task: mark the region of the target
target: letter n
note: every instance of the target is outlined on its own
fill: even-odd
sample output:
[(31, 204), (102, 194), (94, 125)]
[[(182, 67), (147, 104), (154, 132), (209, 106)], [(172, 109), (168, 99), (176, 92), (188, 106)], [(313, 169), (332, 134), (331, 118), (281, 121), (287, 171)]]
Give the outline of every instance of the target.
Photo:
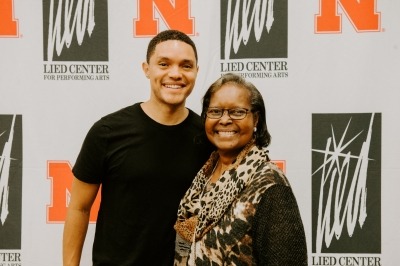
[[(70, 193), (72, 184), (73, 176), (70, 165), (68, 161), (48, 161), (48, 176), (47, 178), (52, 180), (51, 195), (51, 204), (47, 206), (47, 222), (52, 223), (64, 223), (66, 218), (67, 210), (68, 205), (70, 200)], [(90, 222), (95, 222), (97, 219), (97, 215), (99, 207), (100, 199), (100, 192), (96, 198), (93, 204), (90, 215)]]
[(13, 0), (0, 0), (0, 37), (17, 37), (18, 35), (18, 24), (13, 15)]
[(286, 161), (282, 160), (273, 160), (272, 162), (276, 164), (278, 167), (279, 168), (285, 173), (286, 173)]
[(337, 13), (338, 7), (338, 3), (340, 3), (342, 9), (357, 32), (380, 31), (380, 13), (376, 11), (376, 0), (320, 0), (320, 13), (315, 16), (315, 29), (316, 33), (337, 33), (341, 32), (341, 15)]
[(194, 19), (190, 17), (190, 8), (189, 4), (190, 0), (177, 0), (173, 1), (159, 0), (138, 0), (138, 19), (134, 19), (134, 37), (147, 37), (156, 35), (159, 31), (159, 20), (155, 17), (156, 11), (169, 29), (174, 29), (179, 30), (189, 35), (194, 35)]

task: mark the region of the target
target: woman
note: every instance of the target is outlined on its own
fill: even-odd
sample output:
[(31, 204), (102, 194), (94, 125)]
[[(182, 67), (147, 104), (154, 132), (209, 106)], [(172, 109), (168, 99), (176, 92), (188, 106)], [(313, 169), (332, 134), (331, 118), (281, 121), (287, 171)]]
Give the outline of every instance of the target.
[(202, 117), (205, 124), (205, 130), (207, 137), (217, 149), (198, 173), (192, 184), (181, 201), (175, 226), (177, 233), (175, 256), (175, 265), (283, 265), (287, 266), (307, 265), (307, 254), (304, 230), (296, 201), (287, 179), (282, 171), (269, 160), (266, 148), (270, 143), (270, 135), (267, 129), (264, 102), (260, 93), (251, 83), (234, 74), (226, 74), (213, 83), (207, 91), (203, 99)]

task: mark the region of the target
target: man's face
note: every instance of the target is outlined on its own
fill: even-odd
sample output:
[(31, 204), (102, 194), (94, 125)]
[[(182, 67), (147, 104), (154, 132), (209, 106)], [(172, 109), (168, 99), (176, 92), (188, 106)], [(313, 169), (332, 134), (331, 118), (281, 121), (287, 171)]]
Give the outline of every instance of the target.
[(190, 45), (184, 42), (176, 40), (168, 40), (157, 45), (154, 52), (150, 58), (149, 63), (145, 62), (142, 66), (145, 74), (150, 80), (151, 88), (151, 99), (159, 102), (160, 104), (173, 105), (177, 106), (185, 104), (185, 100), (190, 94), (195, 84), (195, 80), (197, 76), (198, 69), (194, 51)]

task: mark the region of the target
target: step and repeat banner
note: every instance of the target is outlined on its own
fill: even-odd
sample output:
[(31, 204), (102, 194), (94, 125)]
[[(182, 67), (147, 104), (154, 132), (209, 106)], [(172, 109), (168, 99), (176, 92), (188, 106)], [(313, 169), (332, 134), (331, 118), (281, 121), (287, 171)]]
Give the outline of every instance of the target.
[[(150, 94), (149, 84), (141, 68), (149, 40), (162, 29), (178, 29), (190, 35), (198, 47), (200, 72), (194, 89), (186, 105), (197, 113), (201, 112), (201, 99), (208, 86), (223, 73), (234, 72), (253, 82), (262, 93), (267, 105), (267, 120), (272, 136), (270, 155), (286, 172), (297, 198), (306, 232), (310, 265), (393, 266), (400, 264), (400, 212), (397, 205), (400, 201), (400, 2), (395, 0), (169, 0), (127, 0), (119, 1), (97, 0), (45, 0), (39, 1), (17, 0), (0, 0), (0, 266), (53, 266), (62, 264), (62, 233), (73, 175), (71, 171), (87, 131), (100, 117), (134, 103), (147, 100)], [(96, 199), (80, 265), (91, 265), (91, 251), (99, 199)]]

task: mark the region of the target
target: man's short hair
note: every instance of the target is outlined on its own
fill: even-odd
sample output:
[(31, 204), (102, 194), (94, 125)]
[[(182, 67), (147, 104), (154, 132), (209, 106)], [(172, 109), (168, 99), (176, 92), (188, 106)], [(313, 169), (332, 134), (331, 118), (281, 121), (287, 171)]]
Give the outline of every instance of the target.
[(190, 45), (193, 49), (195, 55), (196, 63), (198, 60), (197, 51), (195, 43), (192, 40), (189, 36), (182, 32), (177, 30), (165, 30), (156, 35), (153, 39), (149, 42), (147, 50), (146, 59), (147, 63), (149, 63), (151, 57), (155, 50), (156, 46), (160, 43), (170, 40), (176, 40), (184, 42)]

